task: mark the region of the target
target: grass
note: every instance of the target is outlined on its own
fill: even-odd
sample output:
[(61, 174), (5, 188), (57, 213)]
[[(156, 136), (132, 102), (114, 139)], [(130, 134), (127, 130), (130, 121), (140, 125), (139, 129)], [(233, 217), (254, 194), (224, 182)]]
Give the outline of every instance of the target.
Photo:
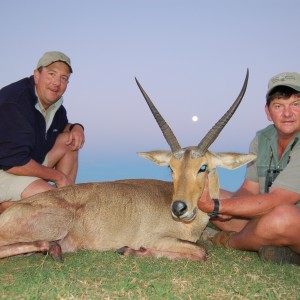
[(121, 256), (112, 251), (100, 252), (90, 251), (65, 254), (65, 262), (61, 264), (55, 263), (50, 257), (39, 254), (28, 256), (18, 256), (0, 260), (0, 299), (202, 299), (300, 299), (300, 267), (291, 265), (280, 266), (273, 264), (267, 264), (260, 261), (256, 253), (224, 249), (207, 246), (209, 257), (206, 262), (195, 262), (184, 259), (180, 260), (128, 257)]

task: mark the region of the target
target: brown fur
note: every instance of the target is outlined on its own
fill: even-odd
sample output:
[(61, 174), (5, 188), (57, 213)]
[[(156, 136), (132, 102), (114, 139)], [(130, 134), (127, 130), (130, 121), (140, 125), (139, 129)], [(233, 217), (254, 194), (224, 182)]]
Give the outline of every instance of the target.
[[(38, 194), (18, 202), (4, 211), (0, 216), (0, 258), (30, 252), (49, 252), (58, 261), (62, 260), (60, 253), (70, 252), (78, 250), (97, 250), (120, 249), (119, 253), (126, 255), (151, 256), (159, 257), (164, 256), (171, 259), (184, 257), (195, 260), (206, 260), (206, 250), (196, 243), (205, 229), (209, 219), (207, 214), (197, 209), (197, 202), (203, 191), (207, 173), (209, 180), (209, 191), (212, 197), (219, 197), (219, 185), (216, 170), (217, 165), (231, 169), (241, 166), (255, 158), (254, 154), (218, 153), (208, 152), (202, 157), (192, 158), (192, 148), (186, 148), (180, 158), (175, 158), (167, 151), (155, 151), (139, 154), (159, 165), (170, 165), (172, 169), (173, 183), (163, 181), (147, 179), (79, 184)], [(175, 214), (173, 206), (176, 200), (186, 205), (186, 209), (181, 215)], [(198, 172), (202, 165), (208, 166), (205, 172)], [(62, 252), (58, 249), (59, 245)]]
[[(126, 180), (111, 182), (92, 183), (80, 184), (46, 192), (36, 195), (21, 201), (7, 209), (0, 216), (0, 257), (10, 256), (7, 246), (11, 245), (12, 249), (16, 249), (16, 242), (21, 247), (19, 252), (12, 251), (12, 255), (22, 253), (22, 243), (32, 242), (37, 248), (29, 248), (33, 251), (45, 251), (45, 244), (34, 244), (37, 241), (58, 241), (63, 253), (79, 250), (99, 250), (118, 249), (124, 246), (129, 246), (129, 251), (122, 254), (128, 255), (132, 250), (138, 250), (142, 247), (148, 249), (144, 255), (163, 256), (171, 258), (178, 258), (185, 257), (196, 260), (206, 260), (206, 250), (195, 243), (199, 238), (206, 224), (202, 224), (200, 215), (191, 223), (186, 223), (173, 219), (170, 208), (172, 200), (172, 183), (155, 180), (142, 180)], [(28, 252), (28, 243), (23, 251)], [(139, 251), (133, 254), (139, 255)]]

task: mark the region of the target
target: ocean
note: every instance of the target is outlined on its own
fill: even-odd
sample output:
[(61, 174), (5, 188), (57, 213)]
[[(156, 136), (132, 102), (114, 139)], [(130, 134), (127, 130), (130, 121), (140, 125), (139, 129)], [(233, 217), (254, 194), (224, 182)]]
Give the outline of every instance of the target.
[[(168, 167), (161, 167), (137, 156), (125, 159), (107, 158), (102, 157), (98, 158), (90, 156), (92, 157), (81, 159), (79, 162), (79, 167), (77, 179), (77, 183), (90, 182), (110, 181), (124, 179), (130, 179), (134, 178), (137, 179), (146, 178), (163, 180), (168, 181), (172, 181), (170, 170)], [(221, 168), (217, 169), (221, 188), (234, 192), (240, 187), (244, 180), (246, 165), (240, 168), (235, 170), (229, 170)]]

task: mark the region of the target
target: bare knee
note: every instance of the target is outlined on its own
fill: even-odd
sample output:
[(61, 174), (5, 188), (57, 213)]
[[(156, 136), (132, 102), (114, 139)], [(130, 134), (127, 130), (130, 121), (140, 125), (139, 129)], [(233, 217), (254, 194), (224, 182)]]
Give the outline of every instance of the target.
[(65, 161), (68, 163), (72, 162), (77, 162), (78, 158), (78, 150), (74, 150), (72, 144), (67, 144), (69, 137), (69, 133), (65, 132), (67, 133), (61, 133), (58, 137), (52, 149), (49, 151), (48, 156), (48, 166), (54, 168), (52, 167), (57, 167), (57, 166), (61, 161)]
[(281, 205), (273, 209), (267, 214), (260, 218), (256, 229), (258, 234), (261, 236), (273, 236), (275, 235), (280, 236), (285, 235), (287, 231), (291, 230), (291, 228), (298, 228), (300, 224), (300, 208), (294, 205)]
[(41, 179), (33, 182), (28, 186), (25, 188), (21, 195), (21, 199), (24, 199), (36, 194), (50, 190), (55, 189), (55, 187), (51, 185), (47, 182)]

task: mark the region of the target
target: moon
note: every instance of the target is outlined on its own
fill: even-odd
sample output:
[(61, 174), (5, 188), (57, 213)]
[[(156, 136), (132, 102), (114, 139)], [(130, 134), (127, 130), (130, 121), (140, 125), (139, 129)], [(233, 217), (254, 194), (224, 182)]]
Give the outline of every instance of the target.
[(192, 118), (193, 123), (194, 122), (197, 122), (198, 120), (198, 116), (194, 115)]

